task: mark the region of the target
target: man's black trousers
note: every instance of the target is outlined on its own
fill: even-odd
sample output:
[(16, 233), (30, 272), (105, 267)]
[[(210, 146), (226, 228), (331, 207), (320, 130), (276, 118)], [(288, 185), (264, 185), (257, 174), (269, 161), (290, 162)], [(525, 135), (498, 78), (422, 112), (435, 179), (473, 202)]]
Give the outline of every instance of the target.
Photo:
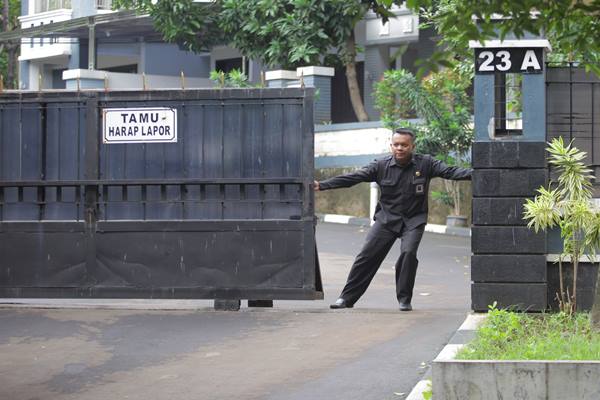
[(396, 263), (395, 269), (396, 285), (396, 294), (399, 303), (410, 303), (412, 298), (418, 262), (417, 257), (417, 251), (425, 228), (424, 224), (410, 231), (404, 227), (400, 233), (390, 231), (377, 221), (369, 230), (364, 246), (357, 256), (352, 267), (345, 286), (340, 297), (352, 306), (364, 293), (395, 241), (399, 238), (401, 239), (401, 253)]

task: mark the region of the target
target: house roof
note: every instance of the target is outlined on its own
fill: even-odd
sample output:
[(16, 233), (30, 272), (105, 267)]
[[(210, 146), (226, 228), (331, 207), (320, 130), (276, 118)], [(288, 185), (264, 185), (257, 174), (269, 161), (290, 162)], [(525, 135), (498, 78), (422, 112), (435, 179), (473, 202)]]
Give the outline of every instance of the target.
[(88, 38), (90, 26), (94, 26), (96, 40), (100, 42), (127, 41), (139, 41), (142, 37), (144, 42), (162, 41), (162, 35), (154, 28), (152, 20), (148, 15), (137, 14), (133, 11), (117, 11), (117, 12), (70, 19), (70, 20), (46, 24), (29, 28), (0, 33), (0, 42), (17, 41), (30, 38), (59, 38), (77, 38), (84, 39)]

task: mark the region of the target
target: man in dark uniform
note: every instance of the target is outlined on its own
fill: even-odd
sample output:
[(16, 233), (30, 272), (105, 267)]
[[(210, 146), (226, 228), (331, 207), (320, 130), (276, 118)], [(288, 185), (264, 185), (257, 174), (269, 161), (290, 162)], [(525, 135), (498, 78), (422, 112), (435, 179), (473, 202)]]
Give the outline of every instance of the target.
[(414, 154), (414, 134), (411, 130), (402, 128), (395, 131), (392, 135), (390, 148), (392, 155), (376, 160), (356, 172), (313, 183), (316, 191), (352, 186), (361, 182), (375, 182), (379, 185), (381, 193), (374, 217), (375, 221), (368, 234), (365, 244), (355, 260), (348, 277), (345, 287), (336, 302), (329, 307), (334, 309), (351, 308), (364, 293), (396, 239), (401, 238), (401, 253), (395, 265), (396, 293), (401, 311), (412, 311), (411, 301), (418, 263), (417, 252), (427, 222), (428, 206), (428, 192), (430, 179), (434, 177), (456, 180), (471, 180), (472, 169), (452, 167), (428, 155)]

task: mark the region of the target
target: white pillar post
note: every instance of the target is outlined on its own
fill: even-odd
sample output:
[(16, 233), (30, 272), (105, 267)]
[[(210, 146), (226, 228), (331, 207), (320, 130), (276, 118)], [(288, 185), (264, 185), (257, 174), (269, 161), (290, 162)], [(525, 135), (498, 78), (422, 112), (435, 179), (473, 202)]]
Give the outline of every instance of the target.
[(375, 182), (371, 182), (370, 185), (370, 214), (369, 212), (370, 218), (370, 225), (372, 226), (374, 223), (373, 217), (374, 217), (376, 206), (378, 202), (379, 197), (378, 194), (378, 184)]

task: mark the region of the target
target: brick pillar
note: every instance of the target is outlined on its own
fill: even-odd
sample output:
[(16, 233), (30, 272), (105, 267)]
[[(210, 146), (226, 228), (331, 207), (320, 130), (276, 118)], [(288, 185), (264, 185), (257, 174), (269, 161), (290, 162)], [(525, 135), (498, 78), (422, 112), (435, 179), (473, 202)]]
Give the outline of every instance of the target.
[(486, 311), (489, 305), (497, 300), (499, 307), (515, 306), (520, 309), (536, 311), (547, 309), (546, 249), (546, 235), (529, 229), (523, 219), (523, 204), (526, 198), (533, 197), (537, 188), (546, 184), (547, 180), (545, 153), (545, 142), (503, 141), (499, 142), (484, 141), (473, 143), (473, 212), (471, 269), (472, 289), (472, 308), (476, 311)]
[(496, 136), (494, 121), (496, 101), (495, 96), (495, 74), (477, 74), (474, 81), (475, 113), (475, 142), (472, 149), (472, 159), (474, 171), (472, 184), (473, 196), (472, 256), (471, 260), (472, 298), (472, 310), (485, 312), (490, 304), (497, 302), (499, 307), (513, 307), (521, 310), (538, 311), (547, 309), (548, 301), (547, 267), (546, 262), (547, 254), (546, 233), (537, 234), (526, 226), (523, 216), (523, 206), (525, 199), (534, 197), (538, 188), (547, 184), (545, 105), (545, 73), (527, 73), (523, 75), (522, 94), (522, 132), (503, 136)]
[(297, 84), (298, 82), (296, 75), (296, 71), (286, 70), (276, 70), (272, 71), (267, 71), (265, 74), (266, 87), (283, 88), (287, 87), (292, 84)]
[(315, 97), (314, 108), (314, 119), (316, 124), (326, 122), (331, 123), (331, 82), (334, 75), (334, 68), (313, 66), (298, 68), (296, 72), (298, 79), (302, 79), (305, 86), (318, 88), (318, 93)]

